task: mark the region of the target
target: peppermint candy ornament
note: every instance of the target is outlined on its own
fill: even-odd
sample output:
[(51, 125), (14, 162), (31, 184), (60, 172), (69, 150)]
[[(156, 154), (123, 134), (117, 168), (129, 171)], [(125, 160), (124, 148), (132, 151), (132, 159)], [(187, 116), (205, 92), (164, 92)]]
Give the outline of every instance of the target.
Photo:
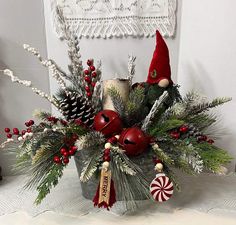
[(173, 184), (169, 178), (163, 173), (158, 173), (160, 174), (157, 174), (155, 179), (151, 182), (150, 187), (150, 192), (154, 199), (155, 200), (159, 202), (163, 202), (169, 200), (170, 198), (173, 194)]

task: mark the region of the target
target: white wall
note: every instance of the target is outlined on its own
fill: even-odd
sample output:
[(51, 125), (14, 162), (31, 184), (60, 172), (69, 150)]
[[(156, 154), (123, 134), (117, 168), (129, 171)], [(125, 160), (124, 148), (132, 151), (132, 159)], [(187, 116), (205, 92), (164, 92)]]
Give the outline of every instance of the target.
[[(41, 89), (49, 93), (49, 83), (47, 70), (43, 68), (39, 64), (36, 59), (23, 50), (22, 44), (28, 43), (40, 49), (43, 56), (47, 55), (46, 47), (44, 22), (43, 7), (42, 1), (22, 0), (0, 0), (0, 70), (7, 68), (10, 68), (23, 79), (27, 79), (32, 80), (35, 85)], [(23, 128), (24, 122), (32, 117), (32, 111), (36, 108), (40, 108), (50, 110), (50, 105), (45, 101), (31, 92), (31, 90), (10, 82), (8, 78), (0, 75), (0, 142), (5, 141), (4, 127), (16, 127)], [(0, 149), (0, 165), (3, 169), (3, 174), (5, 175), (10, 173), (11, 166), (14, 161), (14, 156), (5, 155)]]
[[(236, 144), (235, 140), (236, 134), (236, 75), (236, 16), (235, 12), (236, 8), (236, 0), (184, 0), (182, 10), (182, 20), (180, 34), (181, 39), (179, 56), (178, 77), (178, 83), (181, 85), (184, 92), (193, 88), (206, 95), (212, 98), (218, 96), (229, 96), (233, 97), (233, 101), (222, 107), (219, 112), (222, 117), (221, 127), (225, 127), (228, 135), (218, 141), (218, 145), (230, 151), (236, 160)], [(230, 168), (234, 168), (234, 163), (232, 163)]]

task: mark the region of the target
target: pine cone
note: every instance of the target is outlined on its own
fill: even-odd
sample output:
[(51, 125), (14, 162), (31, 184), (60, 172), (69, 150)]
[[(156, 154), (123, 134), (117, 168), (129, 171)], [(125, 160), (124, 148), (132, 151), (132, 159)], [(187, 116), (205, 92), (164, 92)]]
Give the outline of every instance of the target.
[(94, 118), (94, 111), (90, 104), (89, 103), (82, 95), (78, 95), (77, 93), (73, 92), (74, 93), (66, 94), (65, 93), (64, 100), (63, 98), (60, 102), (60, 108), (63, 114), (67, 121), (73, 121), (77, 119), (79, 119), (86, 125), (90, 127), (92, 126)]

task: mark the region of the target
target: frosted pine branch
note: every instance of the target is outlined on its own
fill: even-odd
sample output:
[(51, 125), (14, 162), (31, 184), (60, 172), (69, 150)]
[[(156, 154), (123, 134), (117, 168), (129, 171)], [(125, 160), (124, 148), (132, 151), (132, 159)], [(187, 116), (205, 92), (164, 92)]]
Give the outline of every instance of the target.
[(75, 144), (78, 148), (79, 149), (86, 149), (91, 147), (92, 146), (100, 145), (105, 143), (105, 139), (102, 133), (95, 131), (91, 132), (89, 132), (89, 133), (80, 137), (79, 138), (76, 142)]
[(27, 87), (31, 88), (32, 91), (43, 98), (47, 99), (48, 101), (56, 107), (59, 108), (59, 107), (56, 101), (51, 97), (49, 95), (33, 86), (31, 81), (24, 80), (20, 80), (17, 76), (14, 75), (13, 71), (9, 70), (10, 69), (6, 69), (3, 71), (4, 75), (9, 76), (12, 82), (14, 83), (18, 83)]
[(156, 114), (160, 108), (160, 107), (166, 99), (168, 96), (168, 92), (166, 91), (158, 98), (160, 99), (156, 100), (151, 109), (149, 113), (145, 119), (144, 118), (143, 124), (141, 129), (145, 132), (146, 132), (150, 125)]
[(196, 152), (192, 144), (189, 144), (188, 147), (190, 149), (190, 153), (189, 154), (185, 153), (183, 156), (183, 159), (188, 162), (196, 173), (201, 173), (203, 171), (204, 167), (203, 161), (198, 153), (199, 152)]
[(128, 74), (127, 78), (130, 82), (131, 85), (132, 83), (132, 81), (135, 75), (135, 63), (136, 57), (131, 55), (129, 55), (128, 60)]

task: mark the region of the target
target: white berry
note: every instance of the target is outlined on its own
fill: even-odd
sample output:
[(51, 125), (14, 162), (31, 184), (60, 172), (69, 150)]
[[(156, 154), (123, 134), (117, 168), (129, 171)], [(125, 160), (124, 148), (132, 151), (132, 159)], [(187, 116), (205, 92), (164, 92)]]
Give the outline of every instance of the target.
[(110, 162), (107, 161), (103, 162), (102, 167), (103, 169), (107, 169), (109, 167), (109, 163)]
[(18, 137), (18, 141), (22, 141), (24, 139), (22, 137)]
[(118, 140), (120, 137), (120, 135), (115, 135), (115, 138)]
[(27, 134), (29, 135), (27, 136), (32, 137), (33, 135), (33, 133), (31, 132)]
[(111, 143), (106, 143), (105, 145), (105, 149), (110, 149), (111, 147)]
[(161, 163), (157, 163), (155, 167), (155, 170), (159, 172), (163, 170), (163, 164)]
[(46, 128), (45, 127), (44, 132), (47, 132), (48, 130), (48, 128)]

